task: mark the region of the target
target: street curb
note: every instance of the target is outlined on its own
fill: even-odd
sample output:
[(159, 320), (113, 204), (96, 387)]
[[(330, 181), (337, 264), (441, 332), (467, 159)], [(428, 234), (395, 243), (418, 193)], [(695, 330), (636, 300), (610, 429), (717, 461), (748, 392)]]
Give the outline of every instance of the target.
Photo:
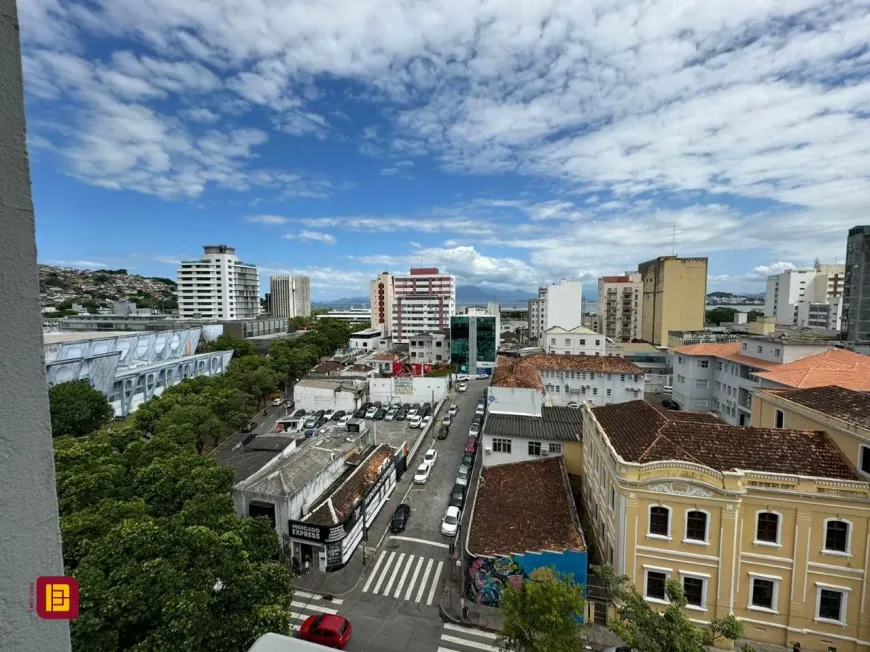
[(466, 621), (457, 618), (451, 615), (445, 607), (444, 608), (443, 602), (439, 601), (439, 611), (441, 619), (444, 621), (478, 630), (496, 634), (500, 634), (502, 632), (497, 629), (485, 626), (475, 625), (471, 625)]

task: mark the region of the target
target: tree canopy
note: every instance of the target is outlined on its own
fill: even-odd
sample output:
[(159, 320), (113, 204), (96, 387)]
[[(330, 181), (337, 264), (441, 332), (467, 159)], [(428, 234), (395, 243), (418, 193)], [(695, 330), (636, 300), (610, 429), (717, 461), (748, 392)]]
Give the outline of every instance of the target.
[(496, 645), (510, 652), (573, 652), (583, 649), (583, 627), (578, 619), (584, 614), (583, 586), (575, 584), (571, 575), (557, 575), (554, 569), (545, 567), (534, 570), (518, 590), (508, 583), (501, 594), (499, 611), (506, 618)]
[(91, 387), (87, 380), (79, 380), (54, 385), (49, 389), (50, 411), (53, 437), (69, 436), (78, 437), (85, 435), (107, 424), (114, 416), (114, 411), (104, 395)]
[(233, 360), (247, 356), (251, 356), (255, 354), (252, 344), (244, 339), (235, 338), (227, 334), (222, 334), (210, 342), (201, 341), (198, 348), (200, 352), (208, 352), (234, 350)]
[(713, 309), (706, 311), (706, 321), (718, 326), (723, 322), (731, 322), (734, 320), (734, 316), (738, 311), (738, 309), (722, 307), (718, 307)]

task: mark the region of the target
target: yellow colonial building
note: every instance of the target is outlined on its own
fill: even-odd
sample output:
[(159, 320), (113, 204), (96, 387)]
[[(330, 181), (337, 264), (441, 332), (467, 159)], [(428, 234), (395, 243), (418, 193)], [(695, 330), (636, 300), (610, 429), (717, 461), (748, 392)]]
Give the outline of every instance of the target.
[(868, 600), (868, 522), (870, 518), (870, 484), (826, 432), (787, 428), (732, 427), (710, 414), (666, 411), (640, 400), (598, 407), (584, 406), (583, 499), (593, 531), (586, 531), (587, 542), (594, 543), (603, 560), (631, 578), (650, 604), (666, 605), (665, 582), (673, 578), (683, 584), (691, 619), (700, 625), (732, 613), (744, 623), (747, 639), (785, 646), (799, 640), (805, 650), (849, 652), (870, 651), (870, 604)]

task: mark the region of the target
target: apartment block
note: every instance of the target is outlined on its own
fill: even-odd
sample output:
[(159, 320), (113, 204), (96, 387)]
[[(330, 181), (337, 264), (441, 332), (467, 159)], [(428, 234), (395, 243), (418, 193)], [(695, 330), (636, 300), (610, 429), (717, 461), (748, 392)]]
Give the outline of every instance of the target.
[(371, 327), (381, 331), (383, 335), (390, 335), (392, 331), (393, 282), (393, 278), (391, 274), (387, 272), (382, 272), (375, 279), (370, 282)]
[(621, 276), (607, 276), (599, 278), (598, 285), (598, 307), (600, 318), (601, 333), (617, 342), (629, 342), (633, 339), (642, 339), (642, 331), (643, 280), (640, 272), (627, 272)]
[(851, 341), (870, 341), (870, 226), (857, 226), (849, 230), (847, 245), (843, 297), (843, 317), (841, 327), (844, 338)]
[(582, 282), (564, 279), (559, 282), (548, 286), (545, 299), (546, 303), (545, 314), (545, 329), (556, 327), (571, 329), (582, 326), (583, 307), (582, 292)]
[(179, 318), (201, 317), (207, 319), (241, 319), (258, 317), (260, 309), (259, 273), (255, 265), (242, 262), (235, 254), (235, 249), (226, 245), (204, 246), (204, 255), (198, 260), (182, 261), (177, 273)]
[(822, 311), (827, 315), (824, 321), (826, 327), (830, 320), (829, 298), (842, 296), (845, 280), (845, 265), (825, 265), (817, 264), (814, 268), (787, 270), (777, 275), (768, 276), (766, 288), (764, 314), (775, 318), (776, 324), (806, 328), (811, 326), (810, 312), (814, 313), (812, 321), (817, 323), (823, 321), (817, 317)]
[(541, 340), (544, 351), (549, 354), (564, 355), (583, 355), (602, 356), (606, 354), (606, 337), (582, 326), (571, 329), (567, 329), (559, 327), (552, 327), (546, 330)]
[[(732, 614), (744, 624), (747, 639), (785, 647), (799, 640), (804, 649), (866, 652), (870, 638), (870, 611), (867, 604), (868, 533), (870, 529), (870, 484), (836, 445), (834, 438), (816, 429), (729, 426), (711, 414), (660, 410), (643, 400), (604, 406), (584, 406), (583, 459), (583, 498), (587, 516), (586, 543), (620, 574), (626, 574), (653, 609), (667, 606), (666, 581), (680, 581), (687, 599), (686, 615), (699, 626)], [(833, 419), (846, 414), (820, 408)]]
[(538, 289), (538, 297), (528, 301), (528, 325), (530, 342), (534, 344), (539, 342), (543, 332), (546, 328), (546, 304), (547, 287), (542, 287)]
[(411, 337), (409, 341), (409, 353), (410, 357), (409, 362), (419, 364), (431, 364), (438, 365), (445, 364), (450, 362), (450, 343), (448, 331), (434, 331), (434, 332), (419, 334)]
[(393, 284), (391, 312), (391, 332), (395, 343), (407, 343), (411, 337), (435, 331), (443, 331), (449, 328), (451, 316), (455, 314), (456, 306), (456, 295), (455, 278), (447, 274), (441, 274), (438, 268), (412, 268), (408, 274), (398, 274), (393, 276)]
[(707, 257), (693, 258), (681, 258), (674, 256), (664, 256), (642, 263), (637, 267), (642, 279), (643, 294), (641, 298), (641, 339), (657, 346), (666, 345), (671, 331), (702, 330), (705, 322), (706, 289), (708, 261)]
[(270, 277), (269, 309), (272, 316), (287, 318), (311, 316), (310, 302), (310, 280), (308, 276), (294, 275), (276, 275)]

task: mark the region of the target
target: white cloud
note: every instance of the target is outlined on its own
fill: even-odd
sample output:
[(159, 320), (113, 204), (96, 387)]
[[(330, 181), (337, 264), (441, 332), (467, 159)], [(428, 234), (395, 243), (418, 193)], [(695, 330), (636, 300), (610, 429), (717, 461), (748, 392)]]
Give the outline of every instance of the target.
[(475, 220), (459, 216), (446, 215), (442, 216), (410, 217), (386, 216), (381, 217), (373, 216), (344, 216), (313, 218), (299, 218), (292, 220), (309, 227), (336, 228), (354, 231), (385, 232), (390, 233), (400, 231), (415, 231), (425, 233), (450, 232), (473, 235), (478, 235), (490, 232), (495, 227), (490, 223), (484, 220)]
[(246, 222), (259, 224), (273, 226), (286, 224), (289, 220), (285, 217), (276, 215), (252, 215), (245, 218)]
[(220, 119), (219, 115), (204, 107), (196, 107), (183, 112), (184, 117), (196, 122), (205, 123), (212, 123), (216, 122)]
[(167, 255), (154, 256), (154, 261), (163, 264), (178, 267), (184, 259), (190, 259), (194, 257), (177, 256)]
[(331, 245), (335, 244), (337, 240), (333, 235), (327, 233), (308, 230), (301, 230), (300, 232), (293, 234), (286, 234), (282, 237), (286, 239), (297, 239), (303, 241), (313, 241)]

